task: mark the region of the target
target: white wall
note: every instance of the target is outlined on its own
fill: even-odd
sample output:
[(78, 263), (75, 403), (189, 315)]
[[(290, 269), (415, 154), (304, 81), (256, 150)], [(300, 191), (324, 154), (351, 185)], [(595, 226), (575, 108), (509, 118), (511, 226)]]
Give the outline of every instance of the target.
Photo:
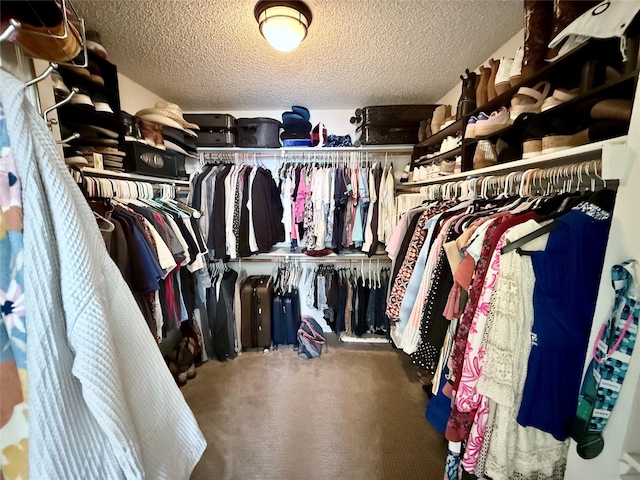
[[(499, 59), (503, 57), (509, 58), (513, 58), (518, 48), (524, 44), (524, 29), (517, 33), (501, 47), (488, 58), (482, 65), (489, 66), (488, 62), (490, 58)], [(462, 81), (457, 81), (454, 87), (435, 103), (444, 104), (449, 104), (453, 107), (451, 112), (455, 114), (456, 107), (461, 94)], [(474, 71), (478, 74), (480, 65)]]
[(138, 111), (146, 108), (150, 108), (154, 107), (155, 103), (164, 100), (154, 93), (136, 83), (132, 80), (120, 73), (118, 73), (118, 78), (120, 97), (121, 109), (126, 112), (133, 115)]
[[(613, 265), (630, 259), (640, 260), (640, 227), (638, 187), (640, 183), (640, 134), (640, 85), (636, 92), (627, 148), (627, 157), (613, 159), (625, 165), (621, 170), (628, 173), (621, 175), (607, 249), (589, 345), (589, 353), (602, 323), (608, 316), (613, 300), (610, 271)], [(612, 480), (617, 478), (620, 457), (624, 451), (631, 450), (640, 453), (640, 405), (640, 389), (634, 399), (635, 390), (640, 388), (640, 342), (637, 342), (626, 377), (613, 412), (603, 434), (605, 444), (603, 452), (593, 460), (583, 460), (577, 454), (573, 440), (570, 448), (565, 479), (570, 480)]]

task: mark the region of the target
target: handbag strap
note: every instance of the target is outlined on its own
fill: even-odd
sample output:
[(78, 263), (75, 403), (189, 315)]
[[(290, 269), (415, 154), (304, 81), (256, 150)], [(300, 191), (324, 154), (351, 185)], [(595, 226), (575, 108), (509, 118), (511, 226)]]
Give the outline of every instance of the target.
[[(631, 289), (635, 287), (635, 280), (631, 271), (635, 265), (635, 261), (632, 260), (612, 267), (612, 284), (615, 294), (614, 305), (610, 317), (601, 326), (598, 334), (594, 343), (592, 355), (595, 362), (601, 364), (609, 360), (619, 348), (630, 326), (634, 320), (634, 314), (638, 307), (637, 301), (633, 300)], [(610, 338), (608, 343), (602, 340), (608, 325), (614, 331), (620, 319), (619, 316), (625, 306), (629, 306), (630, 310), (624, 325), (616, 339), (612, 346)], [(598, 350), (602, 349), (601, 345), (605, 345), (607, 350), (602, 357), (598, 357)]]

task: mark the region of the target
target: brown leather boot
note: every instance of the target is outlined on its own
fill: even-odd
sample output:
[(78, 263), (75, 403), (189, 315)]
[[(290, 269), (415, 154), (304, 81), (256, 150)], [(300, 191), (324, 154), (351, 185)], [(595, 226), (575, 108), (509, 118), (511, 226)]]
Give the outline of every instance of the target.
[(500, 60), (491, 59), (489, 60), (490, 68), (490, 74), (487, 87), (487, 96), (489, 101), (496, 97), (498, 95), (495, 88), (495, 81), (498, 69), (500, 64)]
[[(553, 0), (553, 25), (549, 40), (550, 41), (554, 38), (571, 23), (582, 14), (599, 3), (599, 1), (587, 0)], [(548, 50), (546, 58), (550, 59), (556, 57), (564, 42), (557, 47)]]
[(522, 79), (523, 81), (531, 77), (545, 65), (545, 60), (547, 52), (547, 46), (550, 40), (551, 31), (553, 16), (553, 2), (548, 0), (524, 0), (524, 54), (522, 72)]
[(480, 77), (478, 86), (476, 90), (476, 103), (478, 108), (482, 106), (487, 103), (488, 99), (487, 92), (489, 77), (491, 73), (491, 69), (483, 66), (480, 66)]

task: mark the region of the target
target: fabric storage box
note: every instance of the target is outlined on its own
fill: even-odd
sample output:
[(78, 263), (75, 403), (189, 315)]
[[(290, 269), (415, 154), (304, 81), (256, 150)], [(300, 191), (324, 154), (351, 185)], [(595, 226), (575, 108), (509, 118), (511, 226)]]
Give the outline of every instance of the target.
[(428, 104), (418, 104), (416, 105), (399, 105), (371, 106), (365, 107), (356, 111), (356, 118), (360, 118), (363, 126), (392, 126), (396, 127), (405, 126), (419, 125), (422, 120), (430, 119), (434, 110), (438, 105)]
[(282, 126), (281, 122), (277, 120), (269, 118), (260, 117), (258, 118), (243, 118), (237, 119), (237, 146), (241, 147), (260, 148), (277, 148), (281, 147), (279, 133)]
[(403, 144), (414, 144), (418, 143), (418, 126), (402, 127), (379, 127), (363, 126), (358, 128), (358, 133), (360, 133), (360, 143), (363, 145), (380, 145)]
[(182, 165), (184, 165), (184, 155), (174, 152), (161, 150), (151, 147), (143, 145), (137, 142), (126, 142), (126, 157), (125, 168), (127, 172), (172, 178), (178, 178), (178, 165), (181, 156), (182, 158)]

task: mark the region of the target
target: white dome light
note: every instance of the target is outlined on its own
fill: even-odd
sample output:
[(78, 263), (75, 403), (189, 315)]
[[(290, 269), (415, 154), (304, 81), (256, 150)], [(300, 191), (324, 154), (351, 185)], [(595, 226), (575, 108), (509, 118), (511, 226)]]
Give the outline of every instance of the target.
[(257, 3), (254, 13), (262, 34), (269, 44), (275, 49), (282, 52), (288, 52), (294, 50), (307, 35), (307, 30), (311, 22), (311, 12), (303, 2), (267, 1)]

